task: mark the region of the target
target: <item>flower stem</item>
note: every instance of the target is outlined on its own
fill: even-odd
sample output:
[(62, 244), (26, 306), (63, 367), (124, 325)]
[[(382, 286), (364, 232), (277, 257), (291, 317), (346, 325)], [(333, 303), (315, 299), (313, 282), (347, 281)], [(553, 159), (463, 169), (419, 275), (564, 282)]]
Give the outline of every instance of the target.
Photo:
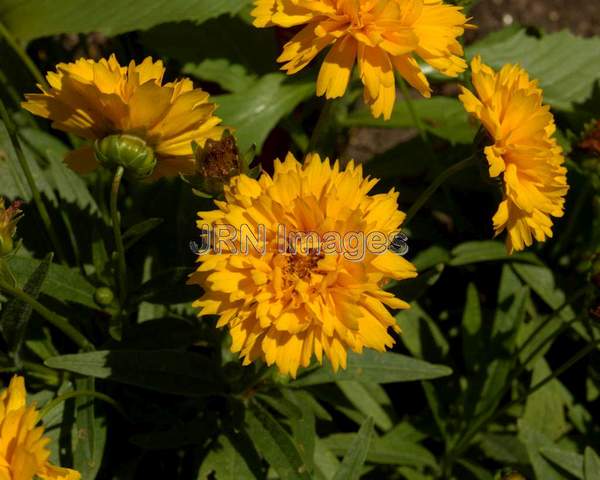
[(1, 99), (0, 100), (0, 114), (7, 130), (18, 160), (25, 176), (32, 193), (33, 199), (43, 223), (47, 231), (56, 253), (61, 263), (66, 263), (66, 258), (60, 242), (55, 232), (47, 209), (42, 199), (34, 179), (30, 168), (18, 138), (17, 129)]
[(331, 116), (333, 108), (333, 101), (327, 99), (320, 113), (316, 124), (311, 136), (309, 143), (308, 149), (306, 153), (311, 153), (315, 151), (317, 145), (322, 137), (329, 127), (329, 123), (331, 119)]
[(53, 312), (47, 308), (25, 292), (18, 288), (10, 285), (0, 280), (0, 290), (26, 303), (47, 321), (61, 331), (83, 350), (89, 351), (94, 350), (94, 346), (88, 339), (69, 323), (67, 319)]
[(107, 403), (117, 410), (123, 417), (128, 418), (124, 410), (120, 404), (109, 396), (102, 393), (91, 390), (77, 390), (67, 392), (57, 397), (49, 402), (40, 410), (39, 415), (42, 418), (49, 414), (51, 411), (62, 403), (69, 399), (79, 397), (92, 397)]
[(40, 85), (46, 85), (46, 81), (40, 71), (22, 46), (18, 42), (12, 34), (4, 24), (0, 21), (0, 36), (2, 36), (15, 53), (19, 56), (23, 63), (34, 78)]
[(471, 165), (475, 163), (476, 158), (475, 154), (451, 166), (444, 171), (437, 177), (434, 180), (427, 189), (423, 192), (421, 194), (413, 204), (408, 211), (404, 224), (406, 226), (437, 190), (447, 179)]
[(400, 77), (398, 82), (409, 112), (414, 124), (418, 131), (421, 139), (425, 144), (429, 145), (429, 141), (428, 134), (423, 125), (416, 111), (406, 83), (403, 78)]
[(119, 295), (120, 309), (124, 306), (127, 294), (126, 279), (127, 273), (126, 269), (125, 252), (122, 236), (121, 227), (121, 216), (118, 207), (118, 196), (122, 178), (124, 173), (124, 167), (119, 165), (116, 169), (112, 184), (110, 200), (110, 209), (116, 250), (118, 259), (118, 275)]

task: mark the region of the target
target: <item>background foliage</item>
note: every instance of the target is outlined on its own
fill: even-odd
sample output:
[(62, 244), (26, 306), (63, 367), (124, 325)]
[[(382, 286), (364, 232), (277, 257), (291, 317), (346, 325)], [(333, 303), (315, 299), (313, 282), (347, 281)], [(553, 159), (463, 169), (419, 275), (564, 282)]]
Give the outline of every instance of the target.
[[(500, 190), (486, 180), (485, 167), (454, 176), (409, 226), (410, 259), (418, 266), (419, 278), (393, 287), (413, 308), (396, 316), (403, 332), (393, 353), (350, 355), (348, 369), (334, 376), (328, 365), (310, 368), (292, 382), (259, 364), (243, 368), (228, 350), (228, 334), (216, 330), (214, 318), (197, 318), (189, 303), (201, 293), (183, 285), (195, 262), (188, 245), (195, 237), (195, 212), (209, 208), (211, 201), (195, 197), (179, 179), (151, 184), (127, 184), (121, 200), (129, 267), (128, 330), (121, 338), (113, 306), (98, 304), (100, 287), (114, 289), (112, 243), (106, 196), (109, 179), (102, 171), (83, 180), (61, 163), (74, 141), (18, 108), (24, 92), (34, 91), (35, 73), (82, 55), (97, 57), (116, 52), (121, 62), (152, 55), (165, 60), (170, 78), (187, 75), (212, 94), (224, 123), (234, 126), (241, 150), (256, 144), (263, 169), (270, 170), (273, 159), (290, 149), (299, 154), (307, 150), (323, 101), (314, 97), (314, 68), (288, 79), (274, 63), (284, 34), (251, 27), (248, 0), (111, 0), (0, 0), (0, 96), (9, 104), (25, 154), (67, 256), (62, 262), (55, 258), (3, 122), (0, 126), (0, 196), (27, 202), (19, 233), (23, 245), (7, 263), (19, 286), (92, 340), (96, 350), (84, 352), (22, 301), (1, 297), (0, 328), (4, 342), (0, 363), (5, 373), (24, 372), (40, 406), (70, 391), (95, 391), (107, 396), (104, 402), (82, 394), (55, 404), (44, 419), (53, 442), (53, 460), (80, 470), (84, 479), (356, 479), (476, 479), (513, 478), (566, 479), (600, 480), (600, 426), (597, 420), (600, 394), (598, 294), (592, 263), (600, 248), (600, 154), (579, 148), (593, 120), (600, 117), (600, 37), (580, 38), (567, 31), (554, 33), (514, 25), (488, 35), (478, 34), (468, 40), (467, 58), (480, 54), (492, 67), (518, 61), (538, 79), (557, 118), (560, 142), (568, 153), (570, 189), (565, 217), (557, 223), (554, 240), (508, 258), (501, 242), (492, 239), (491, 218)], [(332, 115), (319, 142), (320, 152), (344, 159), (354, 156), (365, 163), (367, 173), (383, 179), (378, 189), (397, 188), (404, 211), (439, 172), (471, 153), (476, 130), (456, 98), (457, 84), (429, 71), (438, 95), (429, 101), (409, 95), (399, 99), (390, 122), (375, 121), (361, 104), (359, 87), (332, 105)], [(16, 53), (24, 46), (36, 65), (29, 67)], [(372, 145), (365, 153), (357, 143)]]

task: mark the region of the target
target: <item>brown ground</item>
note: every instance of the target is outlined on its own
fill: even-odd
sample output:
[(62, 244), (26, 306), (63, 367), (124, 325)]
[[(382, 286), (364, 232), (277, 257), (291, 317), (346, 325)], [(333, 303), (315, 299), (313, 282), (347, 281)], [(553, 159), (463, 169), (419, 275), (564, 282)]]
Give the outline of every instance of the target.
[(516, 22), (526, 26), (534, 26), (550, 31), (557, 31), (567, 28), (578, 35), (587, 36), (600, 35), (600, 0), (482, 0), (472, 9), (471, 14), (482, 33), (493, 31)]

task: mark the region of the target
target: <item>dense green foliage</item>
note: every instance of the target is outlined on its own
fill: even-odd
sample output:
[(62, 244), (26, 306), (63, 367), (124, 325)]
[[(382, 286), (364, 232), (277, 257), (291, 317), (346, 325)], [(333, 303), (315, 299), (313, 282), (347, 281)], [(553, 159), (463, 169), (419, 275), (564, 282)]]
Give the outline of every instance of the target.
[[(17, 52), (22, 45), (41, 72), (81, 54), (88, 56), (116, 53), (122, 63), (150, 55), (165, 60), (170, 78), (189, 76), (211, 93), (225, 124), (233, 127), (241, 151), (257, 145), (257, 161), (268, 171), (274, 158), (290, 150), (301, 156), (316, 140), (321, 153), (346, 159), (350, 139), (365, 133), (373, 144), (390, 129), (404, 129), (406, 140), (369, 155), (364, 171), (382, 179), (376, 190), (398, 189), (404, 212), (442, 170), (472, 153), (477, 129), (455, 96), (457, 83), (428, 70), (438, 95), (431, 100), (401, 96), (389, 123), (373, 119), (362, 103), (360, 85), (331, 105), (330, 117), (318, 139), (310, 138), (325, 101), (314, 96), (316, 65), (291, 78), (278, 71), (279, 40), (274, 30), (257, 30), (250, 25), (248, 1), (0, 0), (0, 21), (8, 34), (0, 40), (0, 92), (65, 255), (63, 259), (49, 239), (4, 121), (0, 125), (0, 197), (24, 200), (18, 251), (0, 265), (0, 280), (38, 300), (37, 308), (6, 291), (0, 292), (1, 368), (7, 380), (15, 372), (23, 373), (39, 407), (72, 391), (72, 398), (54, 403), (44, 419), (52, 443), (53, 461), (80, 470), (83, 479), (323, 479), (492, 480), (513, 472), (543, 480), (600, 480), (600, 353), (600, 268), (593, 258), (600, 253), (600, 153), (579, 148), (593, 121), (600, 118), (600, 38), (578, 38), (567, 32), (551, 34), (517, 28), (505, 29), (467, 44), (467, 59), (479, 53), (493, 67), (519, 62), (538, 80), (557, 119), (560, 141), (568, 155), (570, 189), (565, 216), (556, 223), (553, 239), (509, 257), (500, 240), (493, 240), (491, 221), (501, 190), (487, 178), (485, 164), (452, 177), (408, 226), (409, 258), (418, 267), (419, 278), (389, 287), (413, 307), (396, 315), (403, 332), (392, 352), (351, 354), (347, 369), (334, 374), (327, 363), (302, 371), (294, 381), (259, 363), (245, 367), (230, 353), (228, 333), (216, 329), (214, 317), (197, 318), (191, 302), (200, 296), (199, 288), (184, 285), (196, 259), (188, 244), (197, 238), (195, 212), (210, 209), (211, 199), (197, 197), (181, 178), (149, 183), (125, 182), (120, 199), (128, 271), (127, 302), (122, 316), (115, 309), (116, 263), (108, 202), (111, 175), (103, 170), (82, 178), (68, 169), (61, 160), (79, 142), (18, 108), (25, 92), (35, 91), (35, 79)], [(77, 331), (93, 343), (93, 349), (77, 347)], [(70, 336), (56, 326), (66, 322), (75, 330)], [(87, 36), (96, 30), (108, 36)]]

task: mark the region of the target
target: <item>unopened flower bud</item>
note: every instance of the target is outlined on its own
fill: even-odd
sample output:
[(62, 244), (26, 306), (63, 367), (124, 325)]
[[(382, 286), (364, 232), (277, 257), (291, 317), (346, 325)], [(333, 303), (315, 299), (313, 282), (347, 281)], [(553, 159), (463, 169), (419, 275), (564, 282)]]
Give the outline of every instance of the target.
[(147, 145), (144, 140), (133, 135), (123, 134), (115, 134), (96, 141), (95, 146), (95, 152), (98, 162), (107, 168), (113, 170), (118, 166), (122, 166), (128, 175), (137, 179), (142, 179), (152, 174), (156, 165), (156, 158), (153, 149)]
[(7, 208), (5, 208), (4, 199), (0, 198), (0, 257), (5, 256), (12, 252), (14, 248), (14, 243), (13, 238), (16, 231), (16, 225), (21, 217), (20, 202), (15, 202)]
[(100, 287), (95, 291), (94, 298), (97, 304), (101, 306), (107, 306), (111, 304), (114, 300), (114, 293), (110, 288), (106, 287)]

